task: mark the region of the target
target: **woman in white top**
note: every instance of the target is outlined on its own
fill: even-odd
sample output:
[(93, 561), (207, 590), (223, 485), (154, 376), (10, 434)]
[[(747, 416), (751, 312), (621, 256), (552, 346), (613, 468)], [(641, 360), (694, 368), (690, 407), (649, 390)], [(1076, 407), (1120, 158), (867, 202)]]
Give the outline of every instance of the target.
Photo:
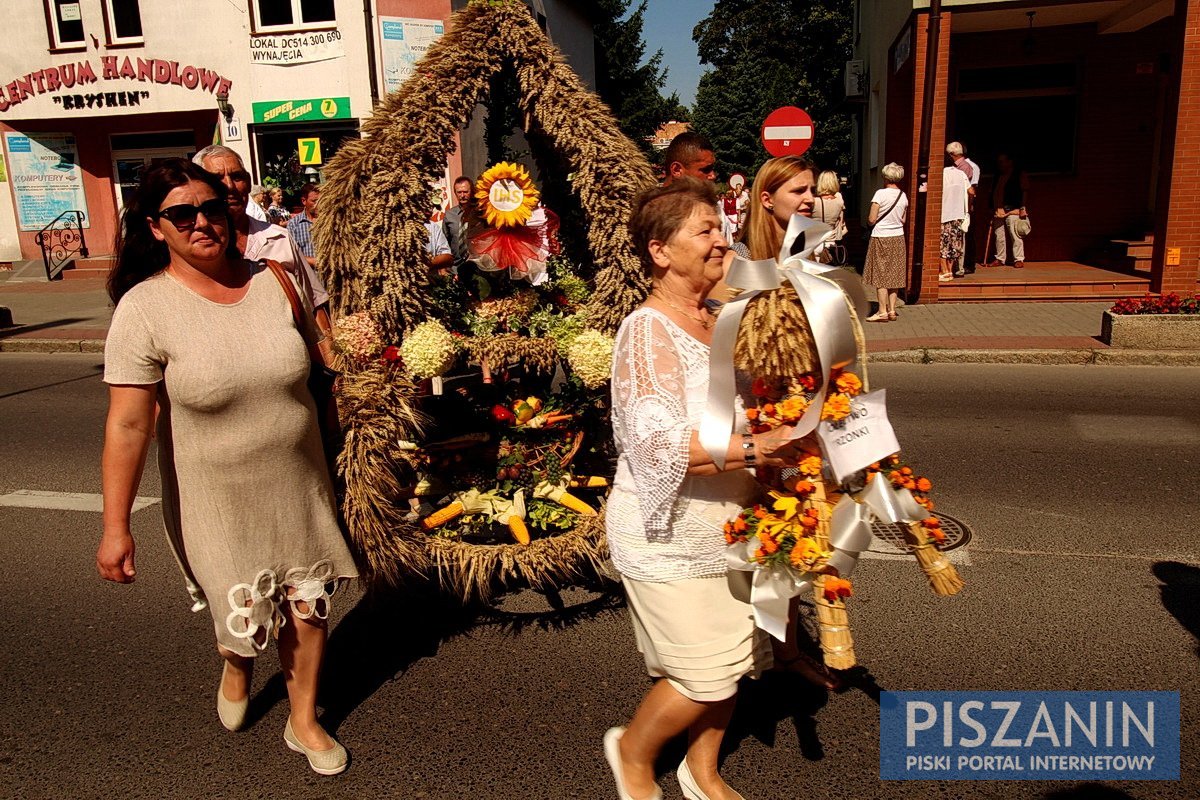
[(947, 166), (943, 172), (940, 244), (941, 267), (938, 281), (945, 282), (953, 280), (958, 262), (964, 254), (966, 235), (970, 220), (970, 197), (974, 195), (974, 191), (966, 174), (956, 166)]
[(605, 734), (604, 749), (622, 800), (662, 797), (654, 774), (654, 763), (667, 741), (687, 731), (689, 748), (676, 773), (687, 798), (739, 798), (717, 774), (718, 750), (733, 709), (738, 680), (771, 667), (771, 649), (766, 636), (755, 627), (749, 596), (748, 572), (727, 572), (723, 524), (754, 498), (758, 486), (746, 466), (794, 462), (796, 445), (773, 449), (769, 439), (744, 433), (745, 417), (739, 401), (736, 417), (742, 427), (730, 436), (724, 466), (719, 468), (699, 442), (698, 430), (707, 400), (710, 344), (714, 320), (703, 301), (721, 277), (728, 245), (722, 236), (713, 185), (693, 179), (678, 179), (639, 197), (630, 224), (632, 238), (651, 280), (651, 295), (623, 323), (617, 335), (612, 374), (613, 424), (619, 459), (606, 514), (607, 541), (627, 594), (637, 642), (655, 682), (627, 728), (612, 728)]
[(867, 222), (873, 226), (869, 243), (863, 277), (864, 284), (876, 287), (879, 306), (875, 314), (866, 319), (870, 322), (896, 320), (896, 305), (898, 290), (906, 286), (907, 258), (904, 234), (909, 199), (897, 184), (904, 179), (904, 168), (893, 162), (886, 165), (881, 171), (886, 186), (874, 194)]

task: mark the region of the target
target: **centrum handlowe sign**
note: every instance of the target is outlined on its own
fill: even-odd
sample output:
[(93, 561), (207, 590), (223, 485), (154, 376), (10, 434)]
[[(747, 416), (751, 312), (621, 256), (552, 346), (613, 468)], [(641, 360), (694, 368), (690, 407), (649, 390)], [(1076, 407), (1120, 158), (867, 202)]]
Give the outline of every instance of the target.
[[(91, 59), (44, 68), (16, 78), (5, 85), (0, 81), (0, 113), (31, 98), (74, 88), (78, 93), (87, 86), (95, 90), (86, 94), (74, 93), (54, 97), (54, 101), (68, 108), (101, 108), (128, 105), (140, 105), (140, 100), (146, 97), (139, 92), (119, 92), (109, 85), (101, 89), (96, 85), (104, 81), (127, 81), (180, 86), (184, 89), (228, 95), (234, 83), (213, 70), (176, 61), (154, 58), (101, 56), (98, 71)], [(75, 98), (85, 98), (82, 103)]]
[(254, 123), (263, 124), (350, 118), (350, 97), (335, 97), (297, 100), (258, 102), (252, 104)]

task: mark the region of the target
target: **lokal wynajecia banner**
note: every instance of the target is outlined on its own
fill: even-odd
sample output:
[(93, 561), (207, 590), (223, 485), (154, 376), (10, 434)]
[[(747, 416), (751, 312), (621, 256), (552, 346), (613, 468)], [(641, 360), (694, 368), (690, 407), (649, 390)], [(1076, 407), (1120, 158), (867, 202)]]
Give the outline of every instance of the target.
[(1180, 693), (1165, 691), (906, 691), (882, 693), (880, 708), (880, 776), (885, 780), (1178, 780), (1180, 776)]

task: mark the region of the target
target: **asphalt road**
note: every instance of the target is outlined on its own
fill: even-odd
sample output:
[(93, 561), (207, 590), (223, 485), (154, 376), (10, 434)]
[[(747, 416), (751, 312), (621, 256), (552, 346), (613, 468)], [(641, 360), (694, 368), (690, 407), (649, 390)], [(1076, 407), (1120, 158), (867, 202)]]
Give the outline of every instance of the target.
[[(749, 798), (1190, 798), (1200, 795), (1200, 544), (1195, 533), (1200, 515), (1200, 369), (887, 365), (872, 370), (873, 383), (888, 386), (891, 415), (908, 456), (934, 479), (939, 507), (973, 527), (964, 593), (949, 600), (933, 596), (913, 561), (864, 560), (857, 569), (851, 612), (857, 653), (864, 670), (857, 688), (832, 696), (784, 678), (768, 678), (745, 687), (722, 771)], [(287, 707), (273, 651), (258, 663), (250, 729), (233, 735), (221, 729), (212, 705), (219, 669), (208, 614), (192, 614), (154, 506), (134, 515), (140, 569), (134, 586), (103, 584), (92, 565), (101, 518), (94, 512), (0, 508), (0, 559), (6, 586), (0, 594), (0, 796), (27, 798), (474, 798), (478, 800), (608, 798), (615, 794), (599, 751), (602, 731), (627, 719), (648, 684), (620, 600), (581, 591), (567, 592), (568, 614), (555, 614), (541, 595), (520, 594), (491, 612), (459, 611), (424, 594), (363, 597), (356, 589), (337, 600), (323, 699), (327, 722), (353, 754), (345, 775), (321, 779), (281, 742)], [(1093, 785), (1020, 782), (880, 782), (877, 692), (882, 689), (1157, 689), (1182, 691), (1182, 782)], [(26, 489), (96, 493), (105, 398), (96, 356), (1, 354), (0, 359), (0, 495)], [(672, 772), (681, 752), (664, 757), (660, 782), (668, 799), (681, 797)], [(153, 464), (140, 494), (158, 496)]]

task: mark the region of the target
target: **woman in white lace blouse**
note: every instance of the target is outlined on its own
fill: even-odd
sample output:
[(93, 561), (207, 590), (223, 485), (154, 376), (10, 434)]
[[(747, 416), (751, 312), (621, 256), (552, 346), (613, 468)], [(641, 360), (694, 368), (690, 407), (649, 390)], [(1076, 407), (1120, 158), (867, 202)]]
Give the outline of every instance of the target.
[(623, 800), (662, 797), (654, 775), (654, 761), (667, 741), (687, 731), (689, 749), (677, 772), (685, 796), (693, 800), (739, 798), (717, 773), (717, 753), (733, 709), (738, 680), (771, 667), (771, 648), (764, 633), (755, 628), (749, 600), (749, 573), (727, 572), (722, 524), (755, 497), (757, 484), (747, 468), (757, 463), (781, 464), (795, 457), (793, 446), (773, 451), (768, 440), (738, 431), (730, 437), (724, 466), (719, 468), (699, 442), (697, 433), (706, 403), (709, 375), (709, 349), (714, 321), (703, 301), (722, 275), (728, 244), (722, 237), (713, 185), (692, 179), (678, 179), (641, 196), (629, 224), (633, 240), (651, 280), (651, 295), (621, 325), (614, 354), (612, 385), (614, 434), (620, 459), (606, 513), (608, 544), (627, 593), (637, 644), (655, 681), (627, 728), (611, 728), (605, 736), (605, 752)]

